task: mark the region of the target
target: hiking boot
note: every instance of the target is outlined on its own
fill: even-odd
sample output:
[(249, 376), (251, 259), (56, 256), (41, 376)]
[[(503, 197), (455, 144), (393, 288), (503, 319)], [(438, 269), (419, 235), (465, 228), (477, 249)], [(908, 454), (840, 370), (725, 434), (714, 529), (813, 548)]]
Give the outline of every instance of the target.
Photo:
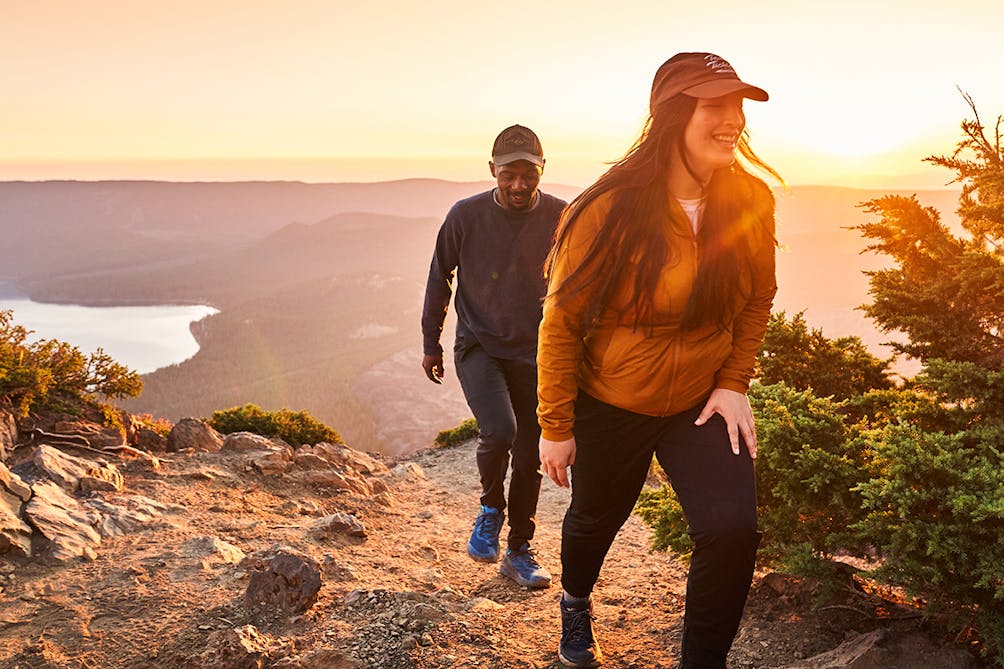
[(591, 600), (580, 606), (569, 604), (562, 598), (560, 606), (562, 625), (562, 630), (558, 653), (559, 659), (562, 664), (569, 667), (584, 668), (597, 667), (603, 663), (602, 654), (598, 644), (593, 635), (592, 622), (594, 617), (592, 604)]
[(485, 562), (496, 562), (499, 558), (499, 535), (504, 517), (504, 513), (500, 510), (481, 505), (481, 510), (475, 521), (474, 526), (467, 548), (469, 556), (475, 560)]
[(506, 550), (499, 567), (500, 573), (524, 587), (535, 589), (548, 588), (551, 583), (551, 574), (537, 562), (535, 553), (530, 548), (528, 543), (524, 542), (520, 548), (516, 550), (510, 548)]

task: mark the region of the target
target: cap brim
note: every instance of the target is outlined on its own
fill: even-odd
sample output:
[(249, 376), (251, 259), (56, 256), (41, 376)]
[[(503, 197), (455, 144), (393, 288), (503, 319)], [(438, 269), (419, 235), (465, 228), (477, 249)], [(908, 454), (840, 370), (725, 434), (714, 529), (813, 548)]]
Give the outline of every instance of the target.
[(758, 101), (766, 101), (770, 98), (765, 90), (745, 83), (737, 79), (718, 79), (693, 86), (682, 91), (686, 95), (697, 98), (715, 98), (739, 92), (743, 94), (743, 97)]
[(497, 166), (502, 166), (520, 160), (525, 160), (541, 167), (545, 164), (543, 157), (527, 152), (514, 152), (512, 153), (492, 156), (492, 162)]

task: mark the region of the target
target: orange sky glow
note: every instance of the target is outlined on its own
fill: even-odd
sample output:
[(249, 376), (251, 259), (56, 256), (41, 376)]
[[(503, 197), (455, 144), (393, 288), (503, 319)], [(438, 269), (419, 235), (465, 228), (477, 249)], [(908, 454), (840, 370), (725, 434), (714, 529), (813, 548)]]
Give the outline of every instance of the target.
[(414, 177), (478, 180), (489, 178), (486, 163), (492, 139), (501, 128), (519, 121), (539, 133), (548, 159), (545, 181), (585, 186), (628, 148), (643, 122), (651, 78), (660, 63), (677, 51), (713, 51), (729, 60), (743, 78), (770, 91), (770, 103), (747, 103), (748, 123), (755, 149), (791, 183), (915, 189), (942, 187), (951, 175), (920, 162), (925, 155), (950, 153), (959, 138), (959, 123), (971, 114), (956, 86), (973, 95), (985, 123), (1004, 113), (999, 26), (1004, 24), (1004, 5), (998, 0), (852, 0), (810, 3), (799, 0), (688, 2), (649, 0), (627, 3), (564, 0), (502, 3), (309, 0), (282, 3), (251, 0), (52, 1), (28, 3), (0, 0), (0, 37), (6, 60), (0, 71), (0, 179), (106, 179), (370, 181)]

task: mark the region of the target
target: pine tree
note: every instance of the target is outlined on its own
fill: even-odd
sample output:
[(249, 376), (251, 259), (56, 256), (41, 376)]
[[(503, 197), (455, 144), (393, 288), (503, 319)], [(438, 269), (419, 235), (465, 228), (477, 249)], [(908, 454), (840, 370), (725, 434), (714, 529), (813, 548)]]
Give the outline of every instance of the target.
[(1000, 142), (1001, 116), (997, 120), (991, 142), (970, 98), (966, 97), (976, 118), (962, 122), (963, 139), (951, 156), (929, 157), (927, 161), (953, 170), (962, 189), (958, 212), (965, 234), (953, 234), (934, 209), (922, 206), (915, 197), (887, 196), (865, 203), (866, 210), (881, 217), (879, 221), (856, 226), (866, 238), (873, 240), (868, 249), (889, 255), (896, 262), (896, 267), (871, 273), (871, 294), (875, 302), (864, 307), (866, 313), (887, 331), (899, 330), (907, 334), (909, 342), (893, 342), (896, 350), (927, 362), (933, 360), (969, 362), (994, 371), (1004, 366), (1004, 156)]
[(910, 340), (894, 344), (897, 350), (920, 359), (924, 365), (912, 385), (912, 392), (930, 404), (914, 403), (909, 414), (891, 410), (884, 426), (874, 421), (871, 448), (874, 452), (869, 479), (858, 486), (868, 514), (854, 527), (876, 544), (886, 561), (878, 574), (928, 598), (929, 607), (972, 613), (987, 651), (1004, 662), (1004, 476), (1004, 159), (1000, 139), (1002, 117), (998, 117), (990, 140), (971, 98), (964, 96), (975, 117), (962, 123), (963, 138), (952, 155), (927, 158), (929, 162), (953, 170), (962, 189), (958, 211), (963, 229), (954, 233), (940, 219), (937, 212), (912, 198), (889, 196), (867, 202), (866, 209), (881, 219), (856, 227), (873, 242), (868, 248), (892, 257), (894, 267), (870, 274), (873, 303), (864, 310), (887, 331), (901, 330)]

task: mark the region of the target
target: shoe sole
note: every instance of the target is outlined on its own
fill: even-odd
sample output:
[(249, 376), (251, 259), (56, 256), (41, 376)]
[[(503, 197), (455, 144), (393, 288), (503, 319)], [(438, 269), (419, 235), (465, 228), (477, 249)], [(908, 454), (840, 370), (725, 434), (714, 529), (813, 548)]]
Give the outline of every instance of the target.
[(551, 580), (550, 578), (545, 581), (530, 581), (524, 578), (511, 567), (507, 567), (506, 563), (501, 563), (499, 570), (502, 575), (514, 581), (518, 584), (531, 589), (545, 589), (551, 587)]
[(500, 558), (500, 553), (496, 553), (494, 557), (490, 556), (480, 556), (474, 553), (468, 545), (468, 556), (473, 560), (478, 562), (487, 563), (497, 563)]
[(564, 657), (559, 650), (558, 654), (558, 658), (561, 664), (568, 667), (572, 667), (578, 669), (585, 669), (598, 667), (602, 665), (602, 659), (590, 661), (589, 663), (576, 663)]

